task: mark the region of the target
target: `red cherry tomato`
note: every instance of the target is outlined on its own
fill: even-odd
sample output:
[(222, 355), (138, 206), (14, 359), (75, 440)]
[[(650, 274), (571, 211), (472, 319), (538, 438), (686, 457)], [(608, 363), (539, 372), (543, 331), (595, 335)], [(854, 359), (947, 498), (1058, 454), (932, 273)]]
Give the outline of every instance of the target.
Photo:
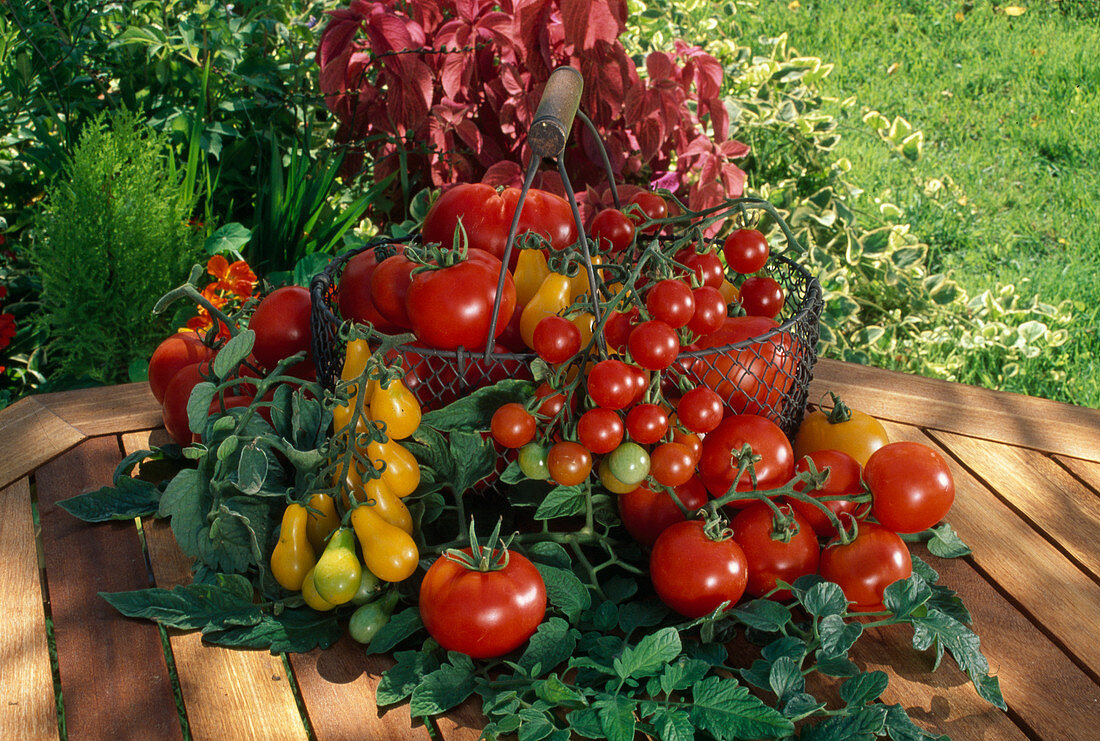
[(702, 253), (697, 253), (693, 247), (686, 247), (675, 254), (674, 259), (683, 265), (699, 284), (716, 288), (720, 287), (724, 279), (724, 271), (721, 261), (715, 252), (709, 250)]
[(732, 607), (741, 599), (747, 584), (747, 560), (741, 547), (731, 538), (715, 541), (704, 532), (704, 523), (698, 519), (671, 524), (656, 538), (650, 558), (650, 573), (653, 584), (659, 598), (674, 611), (688, 618), (698, 618), (713, 612), (725, 601)]
[(785, 299), (785, 294), (779, 283), (772, 278), (765, 276), (754, 276), (746, 279), (740, 288), (740, 299), (742, 307), (747, 315), (765, 317), (773, 319), (779, 315), (783, 308)]
[[(694, 315), (695, 309), (695, 296), (690, 286), (685, 281), (674, 279), (665, 279), (656, 283), (646, 294), (646, 308), (655, 319), (662, 321), (674, 329), (687, 325)], [(723, 309), (723, 319), (725, 314)]]
[(549, 420), (555, 417), (564, 408), (566, 401), (565, 395), (551, 387), (548, 382), (543, 381), (536, 389), (535, 394), (535, 398), (540, 401), (536, 410), (537, 414), (545, 420)]
[(650, 453), (650, 474), (656, 482), (664, 486), (675, 487), (686, 483), (695, 474), (695, 464), (691, 451), (683, 444), (672, 442), (667, 442), (656, 445)]
[(883, 609), (883, 597), (886, 587), (898, 580), (908, 578), (912, 573), (911, 556), (905, 543), (896, 532), (871, 522), (859, 523), (857, 537), (846, 545), (838, 541), (827, 546), (821, 553), (820, 574), (826, 579), (839, 585), (855, 611), (877, 611)]
[[(861, 468), (858, 462), (848, 454), (838, 450), (822, 450), (807, 454), (819, 472), (829, 468), (828, 479), (822, 488), (809, 491), (805, 491), (805, 483), (796, 484), (796, 490), (818, 498), (828, 498), (820, 503), (839, 517), (843, 514), (857, 516), (858, 503), (841, 499), (831, 499), (837, 496), (853, 496), (862, 493)], [(825, 537), (835, 536), (837, 532), (827, 514), (819, 507), (814, 504), (789, 498), (790, 505), (804, 518), (808, 521), (818, 536)], [(809, 470), (805, 456), (796, 462), (795, 469), (796, 474)]]
[[(725, 494), (735, 482), (738, 468), (733, 458), (747, 444), (760, 459), (754, 463), (758, 491), (772, 489), (787, 483), (793, 476), (794, 464), (792, 446), (782, 431), (775, 423), (765, 417), (754, 415), (732, 415), (724, 418), (718, 427), (704, 437), (698, 467), (704, 483), (713, 496), (719, 497)], [(752, 481), (747, 470), (736, 483), (736, 491), (752, 490)], [(730, 507), (742, 507), (756, 500), (750, 498), (731, 501)]]
[(674, 329), (662, 321), (656, 319), (641, 323), (632, 330), (628, 339), (627, 346), (631, 356), (641, 367), (650, 370), (662, 370), (672, 364), (680, 349), (679, 339)]
[(606, 341), (609, 349), (614, 349), (621, 352), (626, 349), (629, 336), (634, 327), (638, 317), (638, 312), (635, 308), (628, 312), (613, 311), (607, 319), (604, 328)]
[(492, 658), (506, 654), (522, 645), (536, 630), (544, 618), (546, 606), (546, 588), (541, 576), (533, 564), (521, 554), (513, 551), (508, 554), (507, 566), (499, 570), (482, 572), (470, 569), (442, 555), (426, 572), (419, 591), (419, 611), (426, 630), (443, 649), (464, 653), (474, 658)]
[(738, 273), (747, 274), (755, 273), (763, 268), (766, 263), (770, 253), (768, 242), (762, 233), (754, 229), (738, 229), (730, 234), (724, 241), (722, 249), (726, 262), (730, 269)]
[[(629, 204), (636, 205), (641, 212), (640, 216), (636, 210), (632, 210), (630, 216), (636, 227), (646, 222), (666, 218), (668, 214), (668, 205), (664, 198), (658, 194), (648, 191), (639, 191), (629, 199)], [(660, 225), (652, 224), (643, 230), (650, 234), (655, 233)]]
[(693, 290), (694, 312), (686, 327), (698, 336), (706, 336), (721, 329), (727, 318), (728, 304), (718, 288), (711, 286), (701, 286)]
[(555, 315), (550, 315), (540, 320), (536, 326), (533, 335), (533, 349), (545, 361), (552, 364), (559, 364), (571, 358), (581, 350), (582, 338), (580, 330), (574, 323), (563, 317)]
[(252, 353), (256, 360), (269, 371), (280, 361), (302, 351), (309, 354), (311, 341), (311, 299), (309, 290), (301, 286), (286, 286), (277, 289), (262, 299), (249, 321), (249, 326), (256, 334)]
[(582, 444), (571, 441), (562, 441), (554, 444), (550, 449), (547, 455), (547, 467), (551, 478), (558, 484), (562, 486), (577, 486), (587, 479), (592, 469), (592, 458), (590, 453)]
[[(619, 496), (618, 501), (620, 516), (627, 531), (638, 542), (647, 546), (652, 546), (662, 531), (673, 523), (682, 522), (687, 519), (666, 490), (650, 488), (644, 484)], [(672, 489), (689, 513), (696, 511), (705, 505), (708, 500), (706, 489), (698, 477), (692, 476), (687, 482)]]
[(535, 418), (530, 414), (522, 404), (512, 402), (504, 404), (493, 414), (490, 424), (490, 432), (495, 441), (507, 448), (521, 448), (534, 438), (537, 426)]
[(623, 409), (630, 405), (635, 396), (636, 388), (634, 378), (627, 364), (613, 357), (596, 363), (589, 372), (586, 383), (589, 396), (596, 405), (609, 409)]
[(637, 404), (631, 408), (626, 417), (625, 423), (626, 431), (635, 442), (644, 445), (656, 443), (665, 435), (669, 425), (669, 420), (666, 412), (661, 406), (654, 404)]
[(623, 212), (613, 208), (608, 208), (597, 213), (592, 222), (590, 229), (591, 235), (600, 250), (608, 249), (613, 253), (622, 253), (632, 244), (635, 234), (635, 226)]
[(579, 443), (592, 453), (597, 455), (609, 453), (617, 447), (623, 441), (624, 429), (623, 422), (618, 412), (601, 407), (597, 407), (587, 411), (579, 417), (577, 424), (577, 436)]
[(935, 449), (917, 442), (901, 441), (887, 444), (874, 452), (868, 460), (862, 475), (872, 494), (872, 511), (875, 518), (885, 527), (899, 533), (913, 533), (925, 530), (938, 523), (949, 511), (955, 497), (955, 487), (952, 475), (946, 461)]
[(690, 431), (702, 434), (708, 433), (715, 429), (721, 422), (724, 415), (724, 408), (721, 397), (712, 390), (704, 386), (698, 386), (684, 393), (677, 405), (677, 416), (680, 422)]
[[(776, 587), (778, 579), (792, 584), (799, 577), (818, 572), (820, 549), (816, 536), (810, 524), (786, 504), (778, 505), (783, 514), (793, 516), (798, 531), (785, 540), (774, 534), (776, 530), (774, 512), (765, 502), (757, 501), (742, 509), (730, 523), (735, 539), (741, 546), (745, 554), (748, 566), (747, 594), (754, 597), (762, 597)], [(789, 589), (783, 589), (771, 595), (770, 599), (787, 600), (792, 596)]]
[(193, 332), (188, 331), (176, 333), (163, 340), (154, 351), (150, 358), (148, 372), (148, 382), (152, 393), (157, 402), (162, 402), (168, 384), (174, 375), (183, 367), (212, 359), (215, 354), (213, 349), (204, 344), (198, 335)]

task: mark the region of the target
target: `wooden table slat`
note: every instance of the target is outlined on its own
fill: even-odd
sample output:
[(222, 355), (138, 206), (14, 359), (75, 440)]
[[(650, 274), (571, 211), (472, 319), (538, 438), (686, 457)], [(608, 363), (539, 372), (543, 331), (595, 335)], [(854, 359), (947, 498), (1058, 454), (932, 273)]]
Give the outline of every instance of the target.
[(40, 468), (35, 474), (50, 604), (54, 627), (68, 738), (155, 739), (182, 738), (182, 731), (158, 628), (148, 621), (124, 618), (97, 594), (151, 587), (144, 553), (133, 522), (115, 522), (88, 526), (56, 506), (56, 502), (110, 482), (114, 467), (121, 458), (117, 437), (93, 438)]
[(97, 388), (93, 390), (79, 390), (51, 393), (35, 397), (52, 411), (89, 437), (108, 434), (116, 434), (156, 428), (163, 424), (162, 409), (145, 382), (140, 382)]
[(1084, 484), (1090, 488), (1094, 495), (1100, 496), (1100, 463), (1078, 459), (1066, 456), (1062, 456), (1058, 455), (1053, 458), (1081, 480)]
[(84, 439), (84, 435), (64, 419), (52, 411), (34, 396), (21, 400), (13, 405), (0, 411), (0, 440), (19, 441), (17, 445), (10, 446), (0, 458), (0, 487), (5, 487), (14, 481), (25, 476), (60, 453)]
[[(306, 739), (307, 734), (291, 684), (287, 677), (281, 656), (264, 651), (245, 651), (203, 644), (200, 633), (170, 631), (169, 636), (191, 734), (196, 741), (244, 738), (283, 739)], [(168, 521), (148, 518), (142, 524), (157, 586), (166, 588), (191, 583), (191, 561), (180, 549), (173, 536)], [(150, 432), (125, 435), (122, 441), (127, 452), (149, 448)]]
[(4, 595), (7, 616), (0, 636), (0, 690), (0, 738), (19, 738), (37, 740), (58, 739), (59, 733), (54, 690), (32, 513), (29, 482), (24, 477), (0, 492), (0, 564), (0, 594)]
[[(985, 486), (955, 461), (948, 446), (946, 455), (956, 483), (956, 499), (946, 519), (973, 550), (972, 561), (980, 570), (1007, 592), (1020, 607), (1082, 662), (1094, 677), (1100, 676), (1100, 644), (1083, 625), (1093, 625), (1100, 616), (1100, 586)], [(913, 427), (884, 423), (891, 440), (912, 440), (936, 446), (938, 442)]]

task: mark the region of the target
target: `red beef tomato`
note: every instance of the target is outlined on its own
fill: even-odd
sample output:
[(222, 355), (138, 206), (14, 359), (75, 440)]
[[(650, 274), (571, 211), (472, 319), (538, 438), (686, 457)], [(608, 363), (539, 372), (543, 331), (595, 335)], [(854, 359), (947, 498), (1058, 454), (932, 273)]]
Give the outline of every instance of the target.
[(341, 316), (346, 319), (365, 324), (369, 324), (378, 331), (390, 333), (400, 329), (379, 312), (374, 303), (371, 291), (371, 278), (379, 263), (377, 250), (368, 249), (351, 258), (346, 262), (338, 284), (338, 304)]
[(658, 536), (650, 556), (650, 573), (653, 584), (659, 598), (674, 611), (688, 618), (702, 617), (712, 612), (725, 602), (732, 606), (738, 602), (744, 593), (747, 583), (747, 562), (743, 550), (734, 539), (714, 540), (706, 534), (702, 520), (689, 520), (670, 525)]
[(173, 376), (183, 367), (212, 359), (215, 354), (213, 349), (204, 344), (198, 335), (189, 331), (174, 334), (162, 341), (154, 351), (150, 358), (148, 372), (148, 382), (154, 398), (159, 402), (163, 402), (165, 391)]
[(263, 298), (250, 319), (249, 328), (256, 333), (252, 354), (263, 367), (270, 370), (276, 366), (278, 362), (299, 352), (309, 353), (311, 342), (311, 299), (309, 290), (301, 286), (286, 286), (277, 289)]
[[(787, 483), (794, 475), (794, 462), (791, 444), (778, 426), (766, 417), (745, 414), (726, 416), (718, 426), (704, 437), (698, 465), (703, 482), (714, 497), (725, 495), (735, 481), (738, 469), (734, 457), (747, 444), (759, 459), (753, 464), (758, 490), (772, 489)], [(735, 491), (748, 491), (752, 489), (752, 480), (747, 469), (737, 482)], [(730, 501), (732, 507), (742, 507), (756, 500), (750, 498)]]
[(703, 360), (697, 360), (684, 368), (688, 377), (711, 388), (723, 398), (727, 407), (736, 414), (782, 413), (786, 395), (794, 382), (797, 366), (793, 336), (788, 332), (779, 332), (760, 342), (752, 340), (780, 327), (774, 320), (764, 317), (727, 317), (720, 330), (700, 338), (696, 344), (699, 349), (724, 348), (733, 344), (747, 343), (744, 347), (717, 352)]

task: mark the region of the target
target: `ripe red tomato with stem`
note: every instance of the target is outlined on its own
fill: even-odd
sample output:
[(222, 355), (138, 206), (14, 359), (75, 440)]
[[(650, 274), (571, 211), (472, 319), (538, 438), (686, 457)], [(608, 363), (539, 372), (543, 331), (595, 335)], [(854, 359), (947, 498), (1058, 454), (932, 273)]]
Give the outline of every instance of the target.
[(548, 382), (544, 381), (535, 389), (535, 397), (538, 402), (536, 409), (536, 413), (544, 420), (551, 420), (561, 412), (565, 405), (567, 400), (565, 395), (551, 386)]
[[(843, 514), (861, 519), (870, 509), (865, 506), (861, 507), (857, 502), (831, 497), (858, 496), (863, 492), (860, 464), (845, 452), (833, 450), (822, 450), (809, 453), (807, 457), (799, 458), (795, 465), (795, 474), (809, 471), (808, 457), (819, 472), (829, 469), (828, 478), (822, 487), (810, 490), (803, 481), (794, 486), (797, 491), (822, 500), (820, 504), (826, 507), (839, 518)], [(816, 504), (789, 497), (788, 502), (811, 526), (819, 537), (831, 537), (838, 534), (836, 528), (826, 513)]]
[(863, 471), (863, 478), (872, 494), (872, 514), (883, 526), (900, 533), (917, 533), (932, 527), (945, 517), (953, 502), (955, 494), (954, 480), (946, 461), (935, 449), (921, 443), (910, 441), (898, 441), (886, 445), (872, 453)]
[(770, 250), (767, 240), (761, 232), (755, 229), (737, 229), (724, 239), (722, 250), (728, 267), (735, 272), (747, 275), (761, 270), (765, 265), (770, 254)]
[[(618, 496), (620, 517), (627, 531), (641, 545), (652, 546), (662, 531), (672, 524), (685, 521), (686, 517), (667, 490), (660, 487), (653, 487), (643, 484)], [(708, 502), (708, 496), (705, 488), (697, 476), (693, 476), (684, 483), (673, 488), (675, 495), (690, 514), (701, 508)]]
[[(503, 259), (509, 229), (519, 201), (520, 189), (509, 187), (499, 191), (493, 186), (483, 183), (463, 183), (448, 189), (433, 203), (425, 217), (421, 233), (424, 244), (439, 242), (446, 250), (453, 247), (459, 219), (466, 234), (468, 247), (487, 251), (499, 260)], [(552, 249), (561, 250), (577, 242), (578, 234), (570, 205), (565, 199), (550, 192), (532, 188), (527, 191), (519, 222), (517, 236), (530, 232), (538, 233), (549, 241)], [(513, 249), (508, 268), (514, 270), (519, 253), (518, 249)]]
[(375, 306), (372, 297), (371, 278), (379, 263), (377, 249), (366, 249), (347, 260), (338, 282), (338, 305), (342, 318), (370, 325), (380, 332), (391, 333), (400, 328), (384, 317)]
[(608, 249), (613, 253), (621, 253), (627, 250), (633, 242), (635, 235), (635, 225), (623, 212), (613, 208), (609, 208), (600, 211), (594, 218), (590, 227), (591, 235), (599, 250)]
[[(638, 206), (636, 210), (630, 210), (630, 217), (636, 227), (647, 222), (666, 218), (668, 214), (668, 202), (660, 195), (650, 191), (638, 191), (629, 200), (629, 205)], [(652, 234), (658, 231), (660, 225), (652, 224), (643, 230), (648, 234)]]
[(521, 403), (511, 402), (502, 405), (494, 413), (490, 422), (490, 432), (495, 441), (507, 448), (521, 448), (533, 439), (537, 429), (536, 420)]
[(546, 606), (546, 588), (541, 576), (533, 564), (521, 554), (511, 550), (505, 559), (502, 549), (474, 551), (468, 548), (458, 552), (451, 551), (437, 559), (427, 571), (419, 590), (419, 609), (421, 618), (428, 632), (445, 650), (456, 651), (481, 659), (501, 656), (519, 647), (534, 633), (544, 618)]
[(693, 314), (686, 326), (692, 332), (700, 337), (708, 335), (721, 329), (727, 318), (728, 305), (720, 290), (712, 286), (706, 285), (695, 288), (692, 292), (695, 309)]
[(679, 421), (689, 430), (696, 433), (705, 434), (714, 430), (721, 422), (725, 413), (722, 398), (715, 392), (706, 386), (698, 386), (685, 392), (677, 404), (676, 410)]
[[(414, 274), (408, 290), (406, 304), (412, 330), (423, 345), (444, 350), (456, 350), (459, 346), (469, 350), (483, 350), (488, 342), (500, 269), (494, 269), (493, 263), (479, 259), (467, 259), (446, 267), (431, 268)], [(506, 273), (493, 339), (503, 333), (509, 322), (515, 307), (516, 297), (514, 280)]]
[(147, 377), (151, 392), (158, 402), (162, 402), (168, 384), (174, 375), (183, 367), (212, 359), (215, 354), (214, 350), (203, 343), (200, 337), (192, 331), (174, 333), (159, 344), (150, 357)]
[(773, 278), (766, 276), (753, 276), (746, 279), (740, 287), (740, 299), (741, 305), (747, 315), (765, 317), (773, 319), (779, 315), (783, 308), (785, 299), (785, 293), (781, 285)]
[(401, 252), (384, 259), (372, 272), (370, 282), (371, 296), (375, 309), (391, 324), (401, 329), (407, 329), (412, 326), (405, 301), (412, 281), (412, 271), (417, 265)]
[(664, 436), (668, 429), (669, 421), (667, 413), (660, 405), (647, 403), (639, 403), (630, 408), (625, 420), (626, 431), (635, 442), (644, 445), (656, 443)]
[(883, 609), (883, 597), (886, 587), (899, 580), (908, 578), (912, 573), (912, 562), (908, 547), (897, 533), (883, 526), (869, 522), (858, 523), (858, 531), (855, 538), (846, 543), (838, 539), (826, 546), (821, 553), (819, 571), (824, 578), (839, 585), (855, 611), (879, 611)]
[(741, 599), (747, 586), (747, 560), (742, 548), (732, 537), (725, 537), (706, 528), (703, 520), (688, 520), (670, 525), (662, 531), (655, 541), (650, 557), (650, 573), (652, 582), (659, 598), (674, 611), (688, 618), (699, 618), (712, 612), (725, 602), (731, 607)]
[(683, 444), (672, 442), (666, 442), (655, 446), (650, 453), (650, 470), (649, 475), (658, 483), (664, 486), (675, 487), (685, 483), (695, 475), (695, 464), (691, 451)]
[(571, 358), (581, 350), (582, 338), (580, 330), (574, 323), (560, 316), (553, 315), (545, 317), (539, 321), (534, 330), (533, 339), (534, 351), (545, 361), (552, 364), (559, 364)]
[[(745, 445), (750, 447), (754, 457), (760, 457), (753, 464), (757, 490), (775, 489), (789, 482), (794, 472), (793, 452), (790, 443), (780, 428), (766, 417), (745, 414), (726, 416), (718, 426), (704, 437), (698, 467), (703, 482), (714, 497), (722, 497), (736, 483), (735, 491), (750, 491), (753, 487), (749, 469), (738, 478), (738, 457)], [(732, 507), (742, 507), (756, 500), (755, 498), (739, 498), (727, 503)]]
[(636, 384), (626, 363), (614, 358), (598, 361), (590, 370), (586, 381), (586, 385), (589, 396), (596, 405), (610, 409), (624, 409), (633, 401), (636, 391)]
[(626, 312), (612, 311), (605, 321), (604, 332), (608, 348), (621, 352), (626, 349), (629, 336), (637, 321), (638, 317), (637, 308)]
[(577, 424), (577, 438), (581, 445), (594, 454), (601, 455), (611, 452), (622, 442), (624, 433), (624, 425), (619, 412), (601, 407), (596, 407), (585, 412), (579, 418)]
[[(791, 584), (799, 577), (818, 572), (820, 548), (815, 532), (809, 523), (787, 504), (776, 505), (785, 520), (777, 527), (776, 513), (766, 502), (757, 501), (740, 510), (730, 523), (735, 539), (741, 546), (745, 554), (748, 566), (747, 594), (754, 597), (762, 597), (776, 588), (778, 579)], [(791, 597), (790, 589), (782, 589), (770, 595), (769, 599), (786, 600)]]
[(664, 322), (674, 330), (687, 325), (695, 313), (695, 297), (691, 287), (685, 281), (674, 279), (665, 279), (656, 282), (646, 295), (646, 307), (650, 314), (656, 319)]
[(256, 333), (252, 356), (267, 370), (273, 369), (279, 361), (301, 352), (309, 353), (312, 335), (311, 326), (311, 298), (308, 289), (301, 286), (285, 286), (275, 290), (261, 300), (251, 318), (248, 327)]
[(629, 353), (635, 362), (643, 368), (650, 370), (662, 370), (672, 364), (680, 349), (679, 339), (675, 330), (663, 321), (655, 319), (640, 324), (631, 331), (627, 345)]
[(182, 367), (175, 373), (166, 388), (162, 403), (162, 417), (167, 432), (176, 443), (182, 446), (190, 445), (193, 440), (193, 434), (189, 426), (187, 411), (187, 404), (194, 387), (211, 376), (210, 361), (203, 361)]
[(685, 267), (691, 277), (701, 285), (709, 286), (717, 289), (721, 286), (724, 279), (724, 270), (721, 261), (715, 252), (708, 250), (701, 253), (696, 251), (692, 246), (680, 250), (674, 255), (674, 259)]
[(547, 455), (547, 466), (551, 479), (561, 486), (575, 486), (584, 482), (592, 471), (592, 458), (590, 453), (582, 444), (571, 441), (560, 441), (551, 446)]

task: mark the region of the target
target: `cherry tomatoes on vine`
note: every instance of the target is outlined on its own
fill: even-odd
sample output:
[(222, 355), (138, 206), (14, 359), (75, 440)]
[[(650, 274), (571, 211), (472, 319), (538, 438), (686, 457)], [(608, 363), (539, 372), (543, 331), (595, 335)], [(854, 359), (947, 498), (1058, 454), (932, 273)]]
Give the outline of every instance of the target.
[(746, 279), (740, 287), (740, 297), (741, 305), (747, 315), (765, 317), (773, 319), (778, 316), (784, 306), (785, 294), (782, 287), (775, 279), (765, 276), (753, 276)]
[(581, 415), (577, 423), (577, 436), (579, 443), (592, 453), (600, 455), (611, 452), (622, 442), (624, 431), (624, 425), (618, 411), (597, 406)]
[[(759, 459), (753, 463), (758, 490), (780, 487), (793, 477), (794, 463), (791, 445), (780, 428), (766, 417), (745, 414), (725, 417), (720, 424), (703, 439), (698, 468), (704, 483), (713, 496), (719, 497), (727, 493), (737, 475), (736, 456), (746, 444)], [(736, 491), (752, 490), (752, 481), (747, 470), (736, 483)], [(744, 506), (755, 499), (738, 499), (729, 504), (733, 507)]]
[[(638, 542), (647, 546), (652, 546), (662, 531), (671, 525), (686, 519), (684, 514), (668, 492), (662, 489), (655, 489), (643, 484), (633, 489), (619, 494), (618, 501), (620, 516), (627, 531)], [(684, 483), (673, 488), (676, 496), (689, 513), (696, 511), (705, 505), (708, 500), (707, 491), (697, 476), (693, 476)]]
[(735, 272), (747, 275), (761, 270), (766, 263), (770, 253), (768, 242), (762, 233), (755, 229), (737, 229), (724, 239), (722, 250), (728, 267)]
[(538, 355), (548, 363), (557, 364), (564, 362), (578, 353), (581, 349), (582, 339), (580, 330), (574, 323), (563, 317), (555, 315), (543, 317), (536, 325), (533, 336), (533, 348)]
[(631, 357), (643, 368), (650, 370), (662, 370), (672, 364), (680, 349), (679, 339), (674, 329), (664, 322), (654, 319), (640, 324), (631, 331), (627, 345)]
[(650, 453), (650, 474), (656, 482), (664, 486), (675, 487), (685, 483), (695, 474), (695, 463), (691, 452), (683, 443), (667, 442), (655, 446)]
[(873, 453), (864, 468), (863, 477), (872, 494), (872, 511), (875, 518), (884, 526), (899, 533), (913, 533), (923, 531), (938, 523), (949, 511), (955, 497), (955, 484), (946, 460), (933, 448), (917, 442), (901, 441), (887, 444)]
[(597, 362), (589, 371), (586, 383), (588, 393), (593, 402), (599, 406), (610, 409), (624, 409), (633, 401), (636, 391), (635, 382), (631, 376), (632, 372), (625, 362), (613, 358)]
[(604, 331), (606, 341), (608, 348), (621, 352), (625, 350), (630, 335), (638, 318), (638, 312), (636, 308), (626, 312), (612, 311), (606, 320)]
[(571, 441), (561, 441), (552, 445), (547, 454), (546, 462), (550, 477), (553, 481), (562, 486), (575, 486), (584, 482), (592, 471), (592, 458), (590, 453), (582, 444)]
[(627, 215), (615, 208), (608, 208), (597, 213), (592, 222), (590, 229), (591, 235), (600, 250), (608, 249), (613, 253), (621, 253), (628, 249), (634, 240), (635, 232), (635, 225)]
[[(641, 212), (641, 216), (634, 210), (629, 216), (637, 227), (645, 222), (666, 218), (668, 214), (668, 204), (662, 196), (650, 191), (638, 191), (629, 200), (629, 204), (637, 206)], [(654, 224), (646, 227), (645, 232), (651, 234), (656, 232), (660, 226)]]
[(698, 386), (684, 393), (677, 405), (676, 411), (679, 421), (689, 430), (696, 433), (705, 434), (714, 430), (722, 421), (724, 414), (724, 406), (721, 398), (716, 392), (705, 386)]
[(507, 448), (521, 448), (533, 439), (537, 429), (536, 420), (523, 405), (515, 402), (505, 403), (491, 417), (490, 428), (491, 434), (495, 441)]
[(701, 520), (688, 520), (670, 525), (661, 532), (654, 543), (650, 558), (650, 573), (653, 584), (659, 598), (674, 611), (688, 618), (702, 617), (712, 612), (725, 602), (731, 607), (741, 599), (747, 584), (747, 561), (743, 549), (732, 537), (717, 541), (709, 537)]
[(681, 250), (674, 255), (674, 259), (683, 265), (699, 284), (712, 287), (717, 289), (721, 286), (724, 279), (724, 271), (721, 261), (715, 252), (708, 250), (699, 254), (693, 247), (688, 247)]
[[(775, 513), (769, 505), (759, 500), (742, 509), (730, 522), (734, 537), (745, 553), (748, 568), (747, 595), (761, 598), (777, 586), (777, 579), (791, 584), (799, 577), (818, 572), (820, 548), (814, 531), (808, 522), (786, 504), (777, 505), (783, 514), (793, 518), (793, 526), (797, 531), (785, 537), (776, 531)], [(790, 590), (783, 589), (769, 596), (772, 600), (788, 600), (791, 596)]]
[(912, 573), (911, 556), (905, 543), (897, 533), (875, 523), (864, 522), (859, 524), (856, 538), (846, 544), (838, 540), (827, 546), (821, 553), (820, 574), (826, 579), (839, 585), (855, 611), (878, 611), (884, 609), (883, 597), (886, 587), (899, 580), (908, 578)]
[(626, 431), (635, 442), (644, 445), (654, 444), (666, 434), (669, 424), (669, 420), (667, 414), (663, 408), (656, 404), (643, 403), (634, 405), (627, 414), (625, 421)]
[(694, 294), (690, 286), (685, 281), (674, 279), (664, 279), (656, 283), (646, 294), (646, 308), (655, 319), (662, 321), (674, 329), (687, 325), (694, 315), (695, 309), (695, 301)]
[(687, 324), (689, 330), (699, 336), (706, 336), (721, 329), (727, 318), (728, 305), (720, 290), (712, 286), (706, 285), (693, 289), (692, 293), (695, 307), (693, 315)]
[[(807, 490), (804, 483), (795, 484), (796, 490), (816, 498), (825, 498), (819, 503), (839, 517), (843, 514), (863, 519), (857, 515), (857, 510), (862, 510), (864, 515), (870, 509), (855, 502), (832, 497), (855, 496), (862, 493), (861, 468), (858, 462), (845, 452), (833, 450), (813, 451), (807, 455), (819, 472), (829, 468), (829, 474), (825, 484), (819, 489)], [(828, 537), (837, 535), (837, 530), (821, 507), (812, 503), (794, 499), (787, 499), (792, 507), (807, 520), (818, 536)], [(804, 456), (798, 459), (795, 466), (796, 474), (810, 469)]]

